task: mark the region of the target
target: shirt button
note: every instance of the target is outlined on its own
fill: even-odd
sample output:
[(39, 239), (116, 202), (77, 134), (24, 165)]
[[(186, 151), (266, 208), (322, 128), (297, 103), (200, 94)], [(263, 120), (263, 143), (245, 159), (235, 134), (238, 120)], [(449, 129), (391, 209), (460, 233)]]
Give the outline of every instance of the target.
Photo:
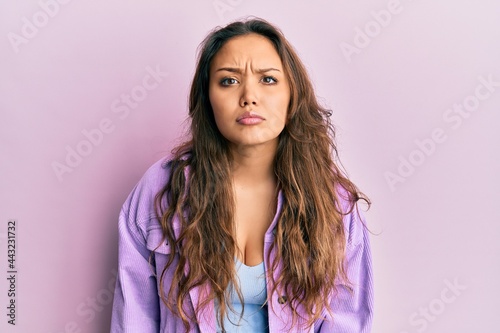
[(285, 304), (287, 300), (287, 297), (285, 296), (280, 296), (278, 299), (278, 303), (281, 304)]

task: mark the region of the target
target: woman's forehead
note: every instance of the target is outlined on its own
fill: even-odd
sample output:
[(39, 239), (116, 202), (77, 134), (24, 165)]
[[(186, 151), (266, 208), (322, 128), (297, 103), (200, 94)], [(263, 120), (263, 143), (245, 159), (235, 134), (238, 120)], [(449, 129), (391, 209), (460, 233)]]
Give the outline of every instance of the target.
[(256, 69), (271, 68), (282, 70), (282, 65), (281, 60), (272, 42), (265, 37), (257, 34), (249, 34), (247, 35), (239, 36), (232, 38), (226, 42), (216, 54), (212, 60), (211, 69), (213, 72), (220, 68), (229, 67), (243, 69), (249, 65)]

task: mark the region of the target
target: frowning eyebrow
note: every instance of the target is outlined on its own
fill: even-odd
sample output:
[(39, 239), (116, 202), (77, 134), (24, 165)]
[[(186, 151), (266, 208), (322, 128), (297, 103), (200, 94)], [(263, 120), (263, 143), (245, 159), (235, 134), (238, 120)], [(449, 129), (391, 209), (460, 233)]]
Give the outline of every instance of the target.
[[(226, 71), (241, 74), (243, 69), (231, 67), (223, 67), (218, 69), (217, 68), (216, 72), (222, 71)], [(259, 74), (271, 71), (275, 71), (282, 72), (278, 69), (274, 68), (264, 68), (262, 69), (258, 69), (254, 71), (258, 73), (260, 73)]]

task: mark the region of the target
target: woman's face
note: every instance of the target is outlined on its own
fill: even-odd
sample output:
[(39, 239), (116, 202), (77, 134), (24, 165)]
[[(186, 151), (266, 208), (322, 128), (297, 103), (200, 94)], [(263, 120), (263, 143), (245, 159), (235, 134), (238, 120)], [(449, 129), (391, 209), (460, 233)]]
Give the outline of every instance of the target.
[(229, 39), (213, 58), (210, 69), (209, 97), (217, 126), (222, 135), (231, 143), (232, 148), (242, 148), (252, 146), (265, 146), (276, 150), (279, 135), (284, 128), (286, 122), (288, 105), (290, 100), (290, 88), (283, 69), (281, 60), (272, 43), (266, 38), (257, 34), (250, 34)]

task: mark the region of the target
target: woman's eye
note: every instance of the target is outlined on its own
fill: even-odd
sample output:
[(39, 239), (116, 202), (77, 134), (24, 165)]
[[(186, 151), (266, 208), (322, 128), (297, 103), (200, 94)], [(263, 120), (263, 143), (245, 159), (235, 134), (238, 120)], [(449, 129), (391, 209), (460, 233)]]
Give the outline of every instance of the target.
[(225, 78), (220, 81), (221, 85), (226, 86), (232, 85), (237, 83), (237, 80), (233, 78)]
[(277, 83), (277, 79), (271, 76), (265, 76), (267, 77), (263, 77), (262, 80), (265, 84), (273, 84)]

